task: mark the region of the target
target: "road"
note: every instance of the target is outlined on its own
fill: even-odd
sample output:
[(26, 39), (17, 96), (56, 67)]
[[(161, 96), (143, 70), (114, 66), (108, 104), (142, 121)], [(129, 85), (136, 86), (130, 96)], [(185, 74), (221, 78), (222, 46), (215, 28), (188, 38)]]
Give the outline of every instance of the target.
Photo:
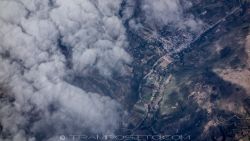
[[(171, 77), (171, 78), (166, 80), (168, 82), (164, 85), (162, 84), (158, 84), (161, 86), (155, 91), (161, 94), (158, 95), (152, 94), (150, 101), (145, 101), (142, 96), (142, 83), (152, 75), (153, 75), (158, 72), (157, 71), (155, 68), (159, 65), (164, 58), (169, 58), (171, 54), (167, 53), (159, 58), (152, 66), (152, 67), (147, 74), (145, 74), (141, 82), (142, 82), (139, 86), (139, 95), (140, 99), (139, 101), (144, 103), (149, 106), (146, 106), (147, 109), (145, 111), (147, 112), (144, 114), (144, 118), (138, 123), (134, 129), (132, 129), (132, 133), (134, 133), (148, 118), (150, 114), (152, 114), (159, 109), (159, 105), (161, 100), (162, 100), (163, 89), (162, 87), (164, 86), (169, 83), (170, 79), (171, 80), (172, 76), (168, 76)], [(225, 22), (227, 18), (233, 15), (241, 10), (241, 7), (236, 7), (230, 12), (226, 15), (213, 24), (209, 26), (199, 34), (198, 34), (196, 38), (194, 38), (191, 42), (187, 44), (186, 48), (188, 48), (198, 41), (208, 33), (211, 31), (223, 22)], [(151, 107), (158, 107), (158, 109), (155, 109)], [(154, 101), (155, 100), (157, 101)]]

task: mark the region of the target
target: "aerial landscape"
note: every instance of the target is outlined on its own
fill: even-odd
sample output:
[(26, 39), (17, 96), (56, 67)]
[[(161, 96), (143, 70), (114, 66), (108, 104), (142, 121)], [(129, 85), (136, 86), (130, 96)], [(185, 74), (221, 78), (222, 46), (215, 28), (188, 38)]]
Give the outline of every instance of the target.
[(245, 0), (0, 0), (0, 141), (250, 141), (250, 0)]

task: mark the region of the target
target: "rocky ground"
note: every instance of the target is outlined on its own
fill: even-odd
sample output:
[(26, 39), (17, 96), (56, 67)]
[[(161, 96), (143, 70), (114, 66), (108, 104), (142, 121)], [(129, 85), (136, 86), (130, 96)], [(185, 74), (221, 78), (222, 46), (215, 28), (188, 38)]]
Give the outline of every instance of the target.
[[(250, 125), (249, 114), (250, 97), (249, 92), (250, 81), (249, 56), (249, 38), (250, 30), (249, 23), (250, 16), (249, 5), (240, 6), (236, 1), (232, 2), (220, 1), (196, 1), (191, 11), (195, 15), (200, 17), (207, 24), (204, 31), (187, 44), (189, 47), (180, 52), (172, 54), (163, 49), (161, 53), (157, 53), (156, 45), (142, 44), (144, 39), (139, 36), (135, 44), (139, 43), (138, 47), (141, 47), (134, 53), (139, 57), (134, 63), (134, 71), (140, 74), (135, 74), (135, 79), (141, 83), (137, 86), (139, 95), (138, 100), (131, 111), (130, 122), (127, 132), (133, 135), (142, 134), (146, 135), (151, 134), (160, 135), (190, 135), (191, 140), (213, 140), (220, 141), (241, 140), (248, 141), (250, 134), (249, 129)], [(142, 46), (147, 46), (150, 48), (145, 51)]]

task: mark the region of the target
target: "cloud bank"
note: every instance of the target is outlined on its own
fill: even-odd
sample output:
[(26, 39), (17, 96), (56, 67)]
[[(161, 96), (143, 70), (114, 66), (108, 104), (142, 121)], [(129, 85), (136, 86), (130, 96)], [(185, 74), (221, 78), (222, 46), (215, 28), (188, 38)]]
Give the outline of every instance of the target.
[[(59, 134), (96, 133), (112, 133), (118, 128), (120, 115), (121, 107), (116, 101), (108, 97), (93, 93), (87, 92), (65, 81), (65, 79), (69, 74), (84, 76), (94, 71), (107, 78), (112, 78), (112, 72), (119, 72), (122, 76), (124, 69), (124, 65), (130, 63), (131, 58), (124, 49), (127, 45), (125, 30), (117, 14), (120, 8), (121, 0), (45, 0), (0, 0), (0, 87), (5, 87), (4, 95), (7, 95), (8, 99), (1, 99), (0, 108), (0, 117), (1, 133), (0, 140), (7, 141), (17, 141), (56, 140)], [(71, 64), (69, 68), (67, 62)]]

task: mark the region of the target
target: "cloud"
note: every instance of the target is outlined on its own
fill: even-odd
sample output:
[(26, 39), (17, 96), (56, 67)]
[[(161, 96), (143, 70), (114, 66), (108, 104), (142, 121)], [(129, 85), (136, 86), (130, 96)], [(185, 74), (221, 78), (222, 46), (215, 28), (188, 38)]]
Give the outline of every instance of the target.
[(175, 30), (176, 31), (183, 30), (181, 31), (186, 31), (194, 33), (197, 33), (203, 29), (204, 23), (198, 18), (193, 15), (187, 10), (192, 7), (192, 2), (188, 0), (153, 0), (155, 1), (149, 0), (143, 0), (139, 1), (127, 0), (125, 2), (121, 13), (124, 21), (129, 21), (129, 24), (130, 28), (137, 30), (140, 28), (144, 27), (149, 28), (156, 31), (161, 29), (165, 27), (169, 27)]
[[(2, 129), (0, 140), (9, 141), (18, 141), (55, 140), (58, 134), (72, 134), (77, 132), (84, 133), (112, 133), (118, 128), (121, 111), (121, 105), (111, 98), (94, 93), (87, 92), (65, 81), (65, 77), (72, 75), (84, 76), (89, 74), (89, 72), (96, 71), (101, 75), (111, 80), (113, 72), (119, 72), (122, 76), (124, 69), (124, 65), (131, 63), (131, 58), (125, 50), (127, 44), (125, 30), (118, 16), (121, 0), (108, 0), (104, 1), (98, 0), (51, 0), (47, 1), (33, 0), (1, 0), (0, 5), (0, 84), (6, 87), (5, 95), (9, 98), (13, 98), (15, 100), (1, 99), (0, 110), (0, 122)], [(67, 58), (61, 51), (58, 43), (59, 39), (63, 45), (71, 51), (71, 58)], [(66, 64), (67, 60), (73, 65), (70, 69)]]
[[(129, 30), (136, 34), (148, 42), (161, 42), (161, 47), (168, 55), (172, 55), (179, 52), (185, 48), (189, 46), (189, 43), (203, 32), (206, 24), (197, 17), (192, 14), (189, 9), (193, 6), (191, 1), (187, 0), (140, 0), (136, 1), (128, 0), (124, 2), (121, 14), (125, 25), (128, 25)], [(131, 41), (133, 42), (133, 38)]]
[(174, 0), (157, 0), (153, 1), (149, 0), (143, 0), (142, 3), (141, 8), (144, 13), (145, 13), (146, 19), (146, 23), (151, 24), (151, 26), (158, 26), (173, 25), (181, 29), (189, 29), (192, 31), (196, 31), (201, 29), (202, 22), (199, 20), (194, 18), (194, 16), (190, 15), (184, 13), (184, 11), (192, 6), (192, 4), (190, 1)]
[(115, 69), (122, 69), (120, 65), (124, 63), (128, 63), (132, 60), (123, 48), (127, 46), (126, 39), (125, 30), (120, 20), (116, 15), (120, 5), (120, 1), (116, 0), (116, 1), (76, 1), (77, 4), (70, 0), (56, 1), (59, 7), (52, 10), (50, 15), (53, 20), (58, 28), (61, 34), (63, 34), (63, 43), (68, 45), (68, 46), (72, 47), (72, 57), (73, 69), (78, 73), (82, 75), (88, 73), (90, 69), (98, 70), (102, 75), (106, 76), (110, 76)]

